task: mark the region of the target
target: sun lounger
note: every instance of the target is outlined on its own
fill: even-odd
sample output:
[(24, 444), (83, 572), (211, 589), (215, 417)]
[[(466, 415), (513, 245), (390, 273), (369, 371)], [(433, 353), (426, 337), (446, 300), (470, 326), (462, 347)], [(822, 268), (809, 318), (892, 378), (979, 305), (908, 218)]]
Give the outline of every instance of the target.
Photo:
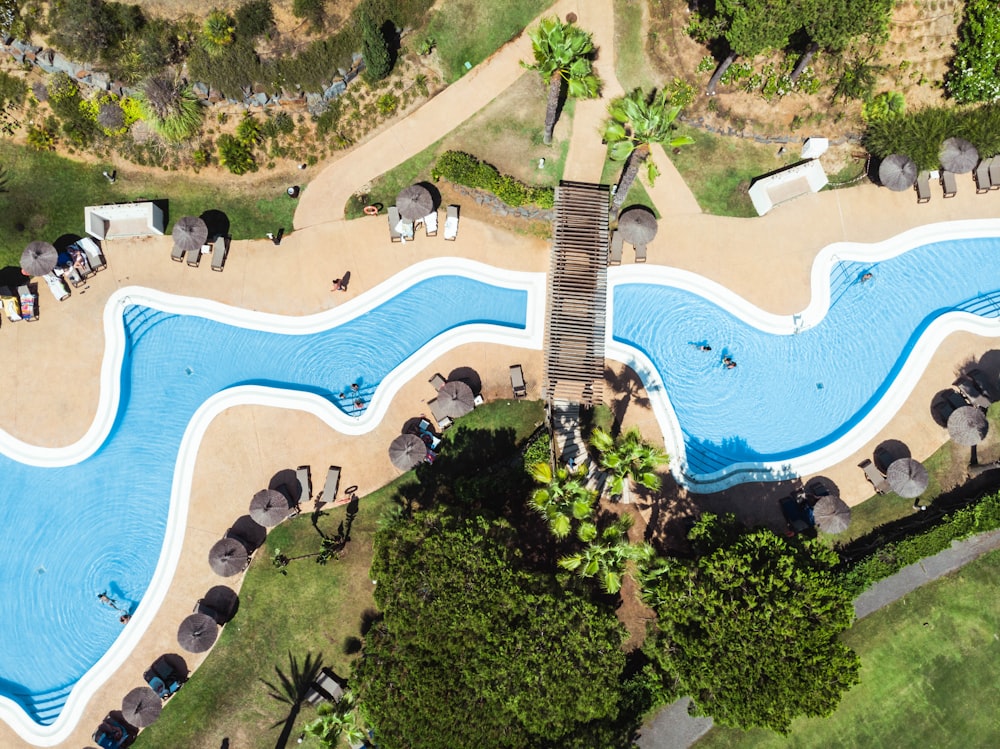
[(989, 170), (990, 183), (991, 189), (1000, 189), (1000, 157), (991, 157), (990, 163), (988, 168)]
[(976, 193), (980, 194), (989, 192), (991, 188), (989, 169), (990, 163), (993, 159), (981, 159), (974, 171), (974, 178), (976, 185)]
[(643, 245), (634, 245), (635, 255), (635, 263), (645, 263), (647, 258), (647, 245), (643, 244)]
[(310, 466), (299, 466), (296, 470), (296, 476), (300, 486), (300, 496), (299, 501), (309, 501), (312, 497), (312, 488), (311, 481)]
[(509, 370), (512, 388), (515, 399), (523, 398), (527, 396), (526, 385), (524, 379), (522, 366), (519, 364), (510, 366)]
[(97, 272), (106, 269), (107, 264), (99, 246), (91, 237), (84, 237), (76, 243), (84, 252), (94, 272)]
[(387, 213), (390, 237), (391, 242), (401, 242), (401, 234), (398, 230), (397, 227), (400, 222), (400, 216), (396, 206), (389, 206)]
[(866, 477), (873, 486), (875, 490), (878, 494), (885, 494), (891, 490), (885, 477), (874, 465), (870, 459), (865, 459), (859, 465), (863, 470)]
[(453, 425), (453, 420), (447, 416), (443, 416), (438, 422), (439, 429), (443, 431)]
[(55, 267), (53, 273), (63, 278), (64, 281), (68, 281), (74, 288), (78, 287), (84, 284), (84, 279), (78, 269), (71, 264)]
[(186, 261), (188, 266), (193, 267), (199, 267), (202, 252), (201, 247), (196, 247), (188, 250), (186, 253)]
[(20, 313), (20, 300), (12, 293), (8, 287), (0, 287), (0, 305), (2, 305), (4, 313), (8, 320), (12, 322), (20, 321), (22, 319)]
[(171, 259), (177, 262), (183, 262), (185, 254), (184, 250), (180, 245), (175, 244), (172, 250)]
[(211, 270), (220, 272), (223, 271), (225, 262), (228, 252), (228, 241), (226, 237), (220, 237), (215, 241), (212, 255)]
[(459, 207), (456, 205), (450, 205), (447, 207), (446, 220), (444, 227), (444, 240), (454, 241), (457, 236), (459, 225)]
[(399, 232), (402, 242), (410, 241), (414, 240), (415, 228), (414, 222), (401, 218), (399, 223), (397, 225), (397, 231)]
[(957, 185), (955, 177), (955, 174), (946, 170), (941, 170), (941, 183), (945, 199), (957, 196)]
[(924, 170), (919, 173), (915, 183), (915, 189), (917, 193), (917, 203), (925, 203), (929, 202), (931, 198), (931, 194), (929, 182), (929, 172)]
[(992, 403), (969, 373), (958, 378), (954, 383), (968, 403), (983, 409), (987, 409)]
[(440, 374), (436, 373), (429, 381), (436, 391), (438, 391), (446, 384), (447, 380)]
[(623, 248), (624, 241), (620, 231), (616, 230), (612, 232), (609, 253), (609, 265), (620, 265), (622, 260)]
[(446, 428), (441, 424), (444, 420), (449, 418), (447, 414), (442, 410), (443, 406), (437, 398), (433, 398), (427, 403), (435, 420), (441, 429)]
[[(161, 657), (153, 663), (146, 679), (148, 684), (160, 695), (161, 699), (165, 699), (174, 694), (180, 689), (182, 684), (181, 675), (170, 665), (168, 661)], [(162, 692), (158, 685), (162, 685)]]
[(69, 297), (70, 293), (64, 281), (58, 276), (53, 273), (44, 274), (43, 278), (46, 284), (53, 296), (57, 301), (62, 301)]
[(312, 682), (304, 697), (304, 701), (308, 704), (315, 705), (323, 701), (331, 701), (338, 704), (344, 694), (343, 688), (328, 669), (324, 668), (316, 680)]
[(423, 221), (427, 238), (428, 237), (433, 237), (437, 235), (438, 231), (438, 215), (436, 210), (424, 217)]
[(321, 494), (317, 496), (317, 502), (322, 501), (328, 503), (334, 503), (339, 489), (339, 484), (341, 472), (341, 467), (330, 465), (325, 484)]
[(22, 319), (28, 321), (33, 321), (37, 320), (37, 299), (36, 295), (32, 293), (29, 286), (25, 284), (18, 287), (18, 293), (20, 304), (20, 314)]
[(73, 262), (73, 266), (79, 273), (84, 280), (96, 274), (91, 264), (87, 255), (77, 242), (69, 247), (69, 252)]

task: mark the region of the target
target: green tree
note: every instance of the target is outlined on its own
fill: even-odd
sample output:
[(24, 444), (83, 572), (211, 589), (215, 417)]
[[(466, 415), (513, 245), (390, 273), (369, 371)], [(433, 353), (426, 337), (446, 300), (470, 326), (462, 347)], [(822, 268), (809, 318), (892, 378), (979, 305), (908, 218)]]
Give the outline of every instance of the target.
[(780, 49), (786, 46), (791, 35), (802, 26), (801, 6), (798, 0), (716, 0), (715, 13), (724, 38), (729, 48), (729, 53), (719, 65), (708, 84), (705, 94), (714, 95), (719, 81), (727, 69), (738, 56), (753, 57), (770, 49)]
[(584, 542), (592, 540), (596, 534), (596, 528), (590, 520), (596, 498), (596, 493), (588, 489), (583, 482), (586, 470), (582, 465), (575, 473), (560, 465), (554, 472), (548, 462), (539, 462), (530, 467), (531, 477), (538, 483), (543, 485), (531, 494), (530, 505), (545, 518), (553, 535), (559, 539), (564, 539), (570, 534), (574, 520), (578, 522), (578, 536)]
[(370, 82), (382, 80), (389, 75), (393, 66), (393, 61), (387, 40), (382, 30), (382, 24), (385, 18), (385, 12), (381, 3), (377, 0), (363, 0), (357, 9), (359, 27), (361, 32), (362, 54), (365, 65), (364, 77)]
[(525, 68), (538, 71), (548, 88), (548, 95), (543, 140), (546, 145), (551, 143), (564, 83), (569, 98), (595, 98), (599, 93), (599, 80), (593, 72), (591, 60), (594, 50), (591, 34), (570, 23), (564, 24), (555, 17), (541, 20), (539, 26), (529, 31), (535, 60), (534, 64), (521, 63)]
[(560, 566), (585, 578), (597, 577), (601, 589), (608, 594), (617, 594), (620, 590), (625, 576), (629, 571), (629, 564), (634, 563), (639, 570), (653, 559), (654, 551), (648, 543), (633, 543), (629, 541), (628, 532), (633, 523), (632, 515), (622, 515), (601, 532), (600, 537), (592, 541), (583, 550), (566, 555), (558, 561)]
[(805, 23), (804, 30), (810, 41), (790, 77), (794, 83), (811, 61), (815, 53), (821, 49), (837, 53), (841, 52), (857, 37), (866, 36), (875, 40), (881, 40), (886, 36), (893, 6), (893, 0), (810, 0), (802, 6), (800, 13)]
[(351, 747), (370, 746), (363, 724), (363, 720), (359, 714), (354, 694), (351, 690), (346, 690), (337, 704), (324, 703), (317, 708), (317, 718), (304, 725), (304, 733), (318, 739), (323, 749), (333, 749), (342, 736)]
[(232, 44), (235, 38), (235, 23), (225, 10), (213, 9), (206, 18), (203, 25), (201, 39), (202, 46), (211, 56), (217, 56)]
[(595, 604), (579, 591), (557, 585), (552, 575), (526, 571), (517, 548), (517, 536), (508, 525), (479, 517), (463, 520), (423, 511), (378, 531), (371, 573), (376, 581), (375, 598), (383, 616), (366, 634), (362, 658), (356, 663), (352, 682), (365, 716), (385, 749), (454, 746), (522, 749), (531, 746), (562, 747), (574, 736), (588, 736), (595, 725), (605, 726), (617, 717), (625, 656), (621, 649), (624, 632), (608, 606)]
[(693, 143), (693, 139), (687, 136), (671, 136), (675, 120), (680, 111), (680, 107), (671, 105), (668, 91), (661, 90), (648, 96), (640, 89), (636, 89), (628, 94), (611, 102), (609, 110), (610, 119), (605, 126), (604, 137), (609, 146), (609, 154), (611, 159), (625, 163), (625, 167), (612, 203), (613, 213), (618, 213), (643, 164), (647, 164), (648, 176), (651, 182), (659, 173), (654, 163), (648, 160), (651, 144), (658, 143), (674, 148)]
[(661, 479), (656, 473), (657, 469), (668, 465), (669, 457), (663, 450), (644, 441), (638, 429), (633, 427), (615, 439), (607, 432), (600, 428), (594, 429), (589, 442), (598, 452), (598, 466), (610, 474), (606, 487), (610, 496), (620, 496), (627, 492), (631, 481), (654, 491), (661, 487)]
[(959, 30), (959, 36), (951, 69), (946, 77), (946, 90), (959, 103), (996, 100), (1000, 95), (1000, 6), (991, 0), (970, 0), (965, 5), (965, 15)]
[(657, 626), (643, 648), (662, 673), (665, 687), (679, 696), (690, 695), (698, 715), (708, 715), (721, 724), (746, 729), (758, 726), (786, 734), (793, 719), (800, 716), (826, 716), (834, 711), (843, 693), (859, 681), (860, 659), (837, 638), (854, 619), (853, 601), (831, 572), (839, 557), (815, 540), (787, 540), (766, 529), (747, 530), (737, 525), (731, 516), (723, 520), (706, 513), (689, 534), (695, 554), (694, 560), (662, 559), (645, 571), (642, 598), (657, 612)]

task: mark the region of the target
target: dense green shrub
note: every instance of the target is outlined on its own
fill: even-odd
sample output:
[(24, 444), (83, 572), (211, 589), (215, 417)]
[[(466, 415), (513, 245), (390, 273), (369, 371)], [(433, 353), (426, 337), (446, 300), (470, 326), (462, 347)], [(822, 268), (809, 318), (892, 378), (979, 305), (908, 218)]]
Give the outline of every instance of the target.
[(55, 144), (55, 136), (52, 131), (43, 126), (39, 127), (32, 125), (27, 129), (27, 145), (31, 148), (40, 151), (49, 151), (54, 150)]
[(23, 104), (27, 93), (27, 85), (23, 79), (10, 74), (5, 71), (0, 71), (0, 109), (17, 108)]
[(248, 0), (235, 11), (235, 18), (236, 34), (242, 38), (253, 39), (269, 32), (275, 25), (273, 8), (270, 0)]
[(530, 471), (531, 467), (539, 463), (548, 463), (551, 458), (550, 442), (551, 442), (549, 433), (547, 429), (541, 429), (536, 433), (525, 447), (523, 455), (523, 464), (526, 470)]
[(251, 87), (254, 82), (263, 80), (260, 61), (250, 42), (243, 40), (239, 40), (213, 56), (201, 47), (192, 48), (188, 60), (188, 69), (193, 79), (207, 83), (228, 98), (243, 99), (243, 89)]
[(963, 103), (996, 100), (1000, 95), (1000, 6), (993, 0), (970, 0), (965, 5), (965, 17), (959, 29), (959, 37), (951, 70), (946, 78), (946, 90), (956, 101)]
[(387, 40), (382, 30), (382, 25), (385, 19), (383, 5), (377, 0), (362, 0), (356, 11), (356, 15), (361, 37), (361, 50), (365, 65), (365, 79), (371, 82), (382, 80), (389, 75), (393, 66), (393, 61)]
[(492, 192), (500, 199), (512, 207), (534, 204), (542, 208), (551, 208), (554, 204), (554, 188), (525, 185), (508, 175), (501, 174), (495, 167), (468, 154), (456, 151), (447, 151), (439, 156), (432, 171), (432, 175), (435, 179), (444, 178), (455, 183)]
[(253, 146), (243, 142), (230, 134), (224, 134), (219, 136), (217, 143), (220, 164), (224, 166), (233, 174), (240, 175), (257, 170), (257, 166), (253, 153)]
[(98, 129), (96, 118), (96, 110), (83, 101), (78, 85), (65, 72), (52, 75), (48, 84), (48, 101), (60, 124), (63, 133), (71, 143), (81, 147), (89, 145), (97, 135)]
[(325, 0), (293, 0), (292, 11), (294, 15), (298, 18), (308, 21), (314, 31), (320, 31), (324, 28), (326, 19), (325, 12)]
[(236, 138), (242, 143), (252, 148), (260, 144), (263, 139), (260, 122), (254, 117), (252, 113), (247, 112), (236, 128)]
[(51, 4), (48, 17), (51, 44), (74, 58), (87, 61), (114, 60), (117, 55), (117, 49), (123, 40), (138, 33), (146, 21), (139, 6), (93, 0), (62, 0)]
[(189, 87), (172, 75), (165, 73), (148, 78), (138, 96), (138, 104), (143, 117), (158, 134), (171, 141), (182, 141), (194, 135), (200, 127), (204, 116), (204, 109)]
[(933, 555), (949, 547), (954, 540), (960, 540), (979, 533), (1000, 528), (1000, 492), (983, 498), (975, 504), (943, 517), (940, 523), (919, 534), (885, 545), (868, 556), (843, 566), (841, 573), (841, 584), (856, 596), (877, 582), (888, 577), (906, 566)]
[(912, 159), (920, 169), (930, 170), (939, 168), (939, 154), (943, 141), (950, 137), (961, 137), (969, 140), (984, 158), (1000, 153), (1000, 103), (989, 103), (975, 107), (962, 109), (930, 107), (896, 116), (878, 119), (869, 122), (864, 138), (865, 145), (871, 153), (883, 158), (894, 153), (901, 153)]

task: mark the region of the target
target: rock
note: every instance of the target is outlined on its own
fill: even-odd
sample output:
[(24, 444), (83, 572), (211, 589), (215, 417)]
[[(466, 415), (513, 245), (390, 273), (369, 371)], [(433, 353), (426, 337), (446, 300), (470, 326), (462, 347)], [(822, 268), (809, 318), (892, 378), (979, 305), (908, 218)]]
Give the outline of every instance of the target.
[(328, 99), (335, 98), (345, 92), (347, 87), (343, 81), (337, 81), (327, 88), (323, 93), (324, 98)]
[(207, 84), (200, 82), (195, 82), (192, 86), (192, 90), (194, 94), (200, 98), (208, 98), (210, 92), (210, 88)]
[(268, 103), (269, 99), (268, 95), (262, 92), (258, 92), (252, 96), (249, 103), (252, 105), (257, 105), (263, 107)]
[(91, 85), (105, 91), (109, 89), (111, 81), (109, 75), (105, 73), (96, 71), (91, 73)]

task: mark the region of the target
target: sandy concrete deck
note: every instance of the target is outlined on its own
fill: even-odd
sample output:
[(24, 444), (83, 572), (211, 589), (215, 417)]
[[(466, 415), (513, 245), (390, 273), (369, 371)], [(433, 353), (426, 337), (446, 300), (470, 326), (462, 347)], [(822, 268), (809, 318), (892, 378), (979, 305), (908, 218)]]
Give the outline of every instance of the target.
[[(169, 261), (170, 238), (107, 242), (108, 268), (62, 304), (41, 290), (40, 320), (33, 324), (2, 324), (0, 351), (7, 362), (19, 362), (8, 373), (6, 396), (0, 403), (0, 426), (23, 440), (44, 445), (63, 445), (79, 439), (93, 419), (103, 342), (99, 320), (108, 295), (123, 285), (140, 285), (276, 313), (305, 314), (348, 302), (358, 293), (427, 256), (459, 255), (518, 270), (546, 271), (548, 244), (463, 218), (457, 242), (419, 237), (408, 245), (389, 244), (385, 216), (346, 223), (337, 219), (348, 195), (361, 183), (390, 168), (465, 119), (521, 74), (516, 62), (527, 57), (522, 36), (491, 60), (399, 124), (328, 166), (305, 190), (293, 233), (277, 248), (267, 241), (234, 241), (224, 274)], [(208, 588), (221, 582), (208, 568), (207, 551), (236, 518), (245, 513), (250, 497), (279, 471), (311, 463), (315, 486), (332, 462), (344, 467), (342, 486), (357, 484), (362, 495), (396, 476), (384, 450), (405, 419), (423, 411), (432, 393), (426, 381), (435, 372), (470, 365), (482, 375), (486, 398), (508, 395), (507, 365), (523, 364), (531, 396), (538, 397), (542, 370), (541, 353), (472, 344), (455, 349), (412, 378), (395, 399), (382, 425), (363, 437), (343, 438), (309, 415), (248, 406), (229, 410), (215, 420), (205, 438), (213, 450), (202, 452), (195, 473), (182, 558), (159, 617), (119, 673), (96, 692), (76, 730), (63, 747), (83, 747), (105, 712), (117, 708), (125, 692), (142, 683), (141, 673), (162, 652), (177, 652), (176, 626)], [(755, 220), (703, 216), (662, 150), (654, 154), (662, 172), (652, 195), (664, 217), (657, 237), (649, 247), (649, 262), (673, 265), (704, 274), (771, 312), (792, 313), (808, 304), (810, 266), (817, 251), (834, 240), (875, 241), (927, 222), (994, 216), (1000, 204), (998, 194), (975, 195), (971, 180), (962, 179), (958, 197), (917, 206), (913, 193), (896, 194), (870, 185), (806, 196)], [(902, 437), (916, 458), (925, 458), (945, 440), (945, 432), (928, 417), (929, 396), (953, 380), (957, 366), (991, 348), (992, 342), (964, 334), (950, 337), (937, 353), (907, 404), (864, 451), (824, 473), (839, 485), (846, 500), (856, 502), (871, 494), (856, 464), (881, 438)], [(603, 161), (603, 148), (593, 132), (595, 113), (589, 110), (575, 129), (571, 152), (588, 165)], [(631, 401), (624, 418), (655, 440), (659, 432), (651, 411)], [(577, 12), (584, 28), (592, 8), (606, 14), (611, 2), (565, 1), (545, 14)], [(351, 271), (348, 293), (331, 293), (330, 280)], [(762, 503), (768, 487), (743, 487), (747, 503)], [(21, 746), (19, 738), (0, 724), (0, 746)], [(613, 69), (613, 57), (602, 52), (599, 69), (606, 78)], [(605, 392), (612, 405), (617, 397), (611, 387)], [(72, 388), (52, 388), (52, 383), (74, 383)], [(185, 656), (192, 667), (201, 659)]]

